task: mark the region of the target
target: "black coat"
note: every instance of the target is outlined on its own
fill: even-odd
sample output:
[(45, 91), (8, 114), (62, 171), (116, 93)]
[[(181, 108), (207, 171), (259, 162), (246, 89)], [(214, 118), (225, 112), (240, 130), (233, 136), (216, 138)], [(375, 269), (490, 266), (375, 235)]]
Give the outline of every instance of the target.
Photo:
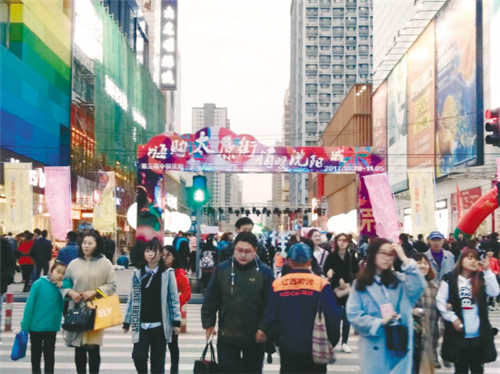
[(42, 265), (49, 262), (51, 260), (52, 252), (52, 245), (50, 241), (43, 237), (40, 237), (36, 240), (35, 240), (30, 252), (30, 254), (34, 260), (37, 265)]
[[(492, 362), (496, 360), (497, 354), (492, 331), (492, 327), (489, 321), (487, 305), (487, 295), (483, 286), (482, 294), (478, 305), (480, 324), (480, 331), (481, 359), (482, 363)], [(457, 332), (454, 328), (451, 322), (445, 321), (445, 329), (441, 354), (444, 361), (457, 362), (465, 337), (465, 332)], [(456, 275), (452, 272), (447, 274), (443, 277), (443, 281), (447, 282), (449, 286), (449, 296), (448, 301), (452, 306), (454, 312), (463, 322), (463, 318), (458, 288), (458, 280)], [(481, 280), (484, 284), (483, 274), (481, 272)]]
[(0, 294), (4, 294), (7, 290), (7, 286), (13, 282), (15, 273), (16, 261), (14, 257), (13, 252), (9, 243), (5, 238), (1, 238), (0, 247), (0, 266), (1, 264), (0, 273)]

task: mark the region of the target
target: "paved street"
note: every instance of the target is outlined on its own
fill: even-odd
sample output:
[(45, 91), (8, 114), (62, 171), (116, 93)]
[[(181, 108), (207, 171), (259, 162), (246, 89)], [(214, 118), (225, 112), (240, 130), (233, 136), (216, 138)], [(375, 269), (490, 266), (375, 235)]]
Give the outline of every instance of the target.
[[(123, 334), (119, 326), (107, 330), (104, 340), (104, 345), (101, 350), (102, 360), (101, 373), (135, 373), (131, 356), (132, 346), (130, 334)], [(204, 332), (201, 327), (200, 316), (200, 305), (188, 304), (188, 320), (187, 333), (181, 335), (179, 340), (181, 356), (180, 363), (180, 373), (192, 373), (193, 363), (200, 355), (204, 346)], [(14, 333), (2, 333), (2, 343), (0, 343), (0, 373), (26, 373), (31, 369), (29, 347), (27, 357), (17, 362), (10, 361), (10, 352), (14, 337)], [(358, 337), (352, 334), (349, 343), (353, 351), (350, 355), (337, 351), (337, 364), (329, 365), (328, 372), (347, 373), (354, 373), (359, 372), (358, 364), (361, 359), (358, 354), (357, 343)], [(73, 349), (65, 347), (61, 331), (57, 337), (56, 350), (56, 373), (74, 373)], [(23, 314), (24, 302), (15, 302), (13, 312), (13, 327), (18, 327)], [(265, 364), (264, 373), (279, 373), (279, 357), (274, 353), (273, 358), (273, 364)], [(500, 373), (500, 359), (495, 362), (486, 366), (485, 373)], [(491, 319), (494, 326), (500, 327), (500, 311), (491, 312)], [(442, 369), (436, 373), (453, 373), (452, 369)], [(500, 350), (500, 337), (496, 336), (496, 342), (497, 350)], [(169, 363), (169, 356), (167, 352), (167, 370)]]

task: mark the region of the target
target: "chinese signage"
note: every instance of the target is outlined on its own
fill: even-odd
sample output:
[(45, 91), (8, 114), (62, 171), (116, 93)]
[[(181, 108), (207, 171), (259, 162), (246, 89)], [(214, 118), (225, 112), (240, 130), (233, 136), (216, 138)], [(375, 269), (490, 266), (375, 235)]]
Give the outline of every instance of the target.
[(373, 152), (372, 147), (301, 147), (267, 146), (259, 143), (252, 135), (244, 134), (236, 134), (227, 128), (219, 127), (206, 127), (193, 134), (187, 134), (179, 135), (175, 133), (158, 135), (150, 139), (148, 143), (138, 147), (138, 164), (139, 170), (150, 170), (160, 175), (167, 170), (252, 173), (256, 172), (291, 172), (308, 173), (312, 172), (327, 173), (372, 173), (385, 171), (385, 165), (382, 157), (384, 150), (380, 149), (378, 153)]
[(160, 43), (161, 47), (160, 52), (160, 89), (175, 90), (176, 88), (176, 62), (177, 40), (177, 0), (162, 0), (161, 5), (161, 39)]

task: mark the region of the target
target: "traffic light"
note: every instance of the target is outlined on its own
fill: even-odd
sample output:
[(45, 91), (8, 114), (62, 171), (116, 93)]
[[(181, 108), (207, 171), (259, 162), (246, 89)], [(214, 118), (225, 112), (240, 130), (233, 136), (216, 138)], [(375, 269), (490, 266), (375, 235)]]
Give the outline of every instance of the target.
[(207, 186), (207, 181), (205, 176), (199, 175), (195, 175), (197, 176), (193, 176), (193, 186), (188, 188), (188, 198), (192, 206), (196, 207), (197, 206), (201, 206), (205, 204), (209, 200), (209, 196)]
[(486, 123), (485, 124), (485, 131), (492, 134), (487, 135), (485, 139), (486, 144), (489, 144), (495, 146), (500, 147), (500, 125), (499, 121), (500, 115), (500, 107), (495, 109), (489, 109), (485, 111), (484, 115)]

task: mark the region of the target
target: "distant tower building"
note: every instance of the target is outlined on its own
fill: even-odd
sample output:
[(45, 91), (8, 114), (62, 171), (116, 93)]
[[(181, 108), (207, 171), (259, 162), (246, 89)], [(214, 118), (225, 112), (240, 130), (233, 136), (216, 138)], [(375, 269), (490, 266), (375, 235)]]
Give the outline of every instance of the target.
[[(233, 195), (237, 196), (241, 196), (241, 180), (239, 189), (234, 189), (232, 185), (233, 178), (237, 184), (238, 176), (227, 173), (207, 173), (207, 181), (210, 193), (210, 205), (213, 207), (224, 207), (230, 205), (233, 199)], [(204, 104), (204, 107), (196, 107), (192, 109), (192, 131), (194, 133), (205, 127), (223, 127), (230, 128), (230, 122), (227, 117), (227, 108), (219, 108), (214, 104)]]
[[(370, 83), (372, 71), (372, 0), (292, 0), (291, 11), (291, 50), (290, 105), (292, 146), (317, 146), (321, 135), (352, 85), (356, 83)], [(307, 203), (307, 185), (308, 179), (306, 174), (291, 174), (290, 179), (290, 200), (291, 204)]]

